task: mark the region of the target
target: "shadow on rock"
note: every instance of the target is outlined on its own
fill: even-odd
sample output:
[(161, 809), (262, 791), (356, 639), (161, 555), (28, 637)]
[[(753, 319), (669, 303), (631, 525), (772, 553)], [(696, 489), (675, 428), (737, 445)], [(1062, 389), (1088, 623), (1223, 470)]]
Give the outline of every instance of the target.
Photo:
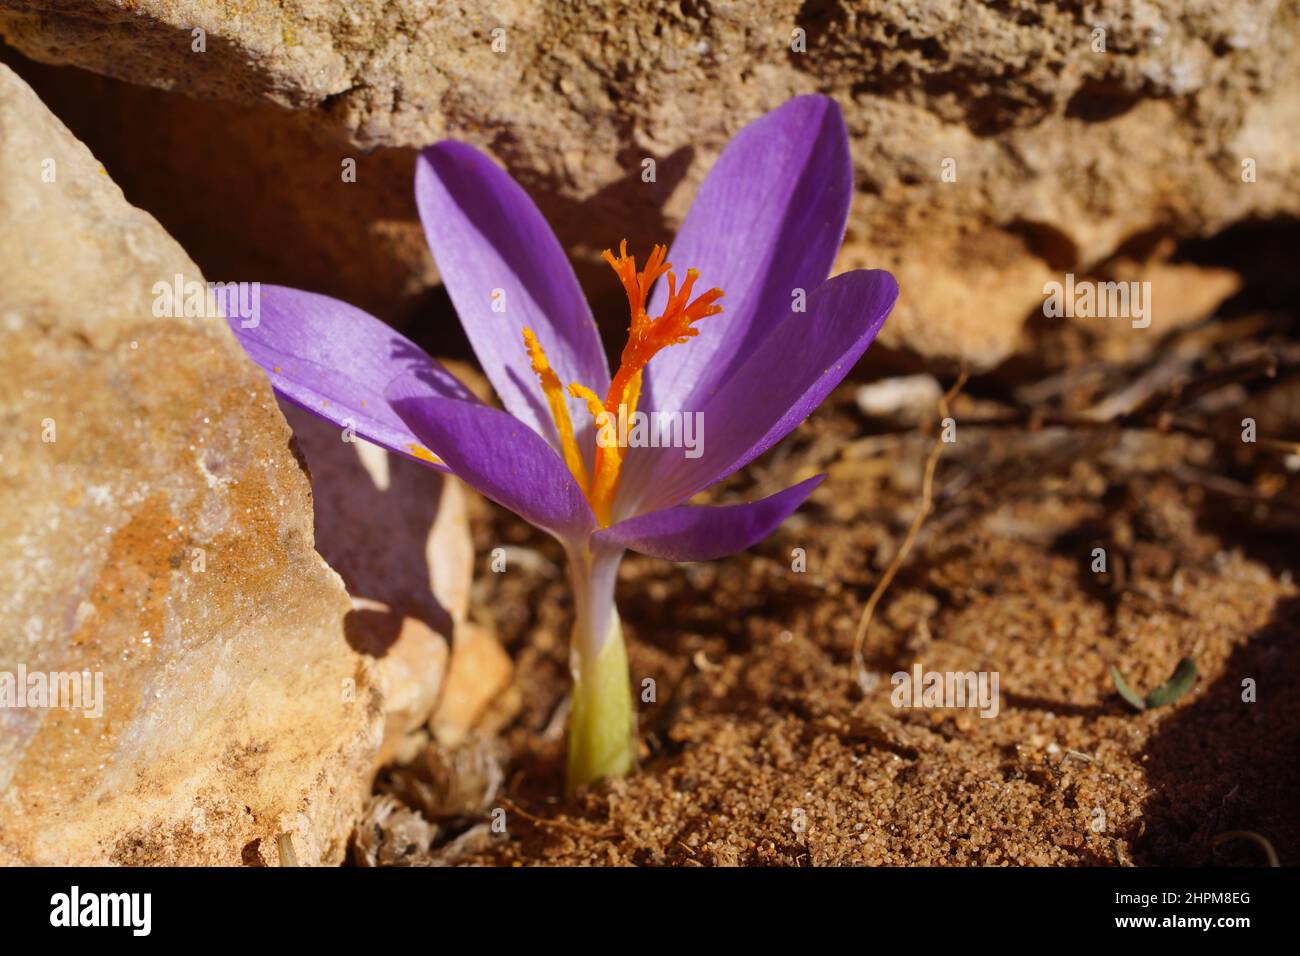
[(455, 608), (447, 609), (434, 593), (459, 593), (458, 583), (463, 576), (467, 597), (468, 575), (459, 564), (472, 560), (472, 555), (451, 553), (438, 545), (437, 525), (447, 497), (445, 479), (439, 472), (360, 442), (347, 443), (338, 427), (284, 401), (280, 403), (312, 475), (317, 551), (343, 579), (352, 597), (384, 605), (380, 609), (363, 606), (353, 611), (348, 634), (366, 634), (365, 646), (356, 649), (379, 657), (398, 636), (403, 615), (417, 618), (439, 633), (451, 636)]

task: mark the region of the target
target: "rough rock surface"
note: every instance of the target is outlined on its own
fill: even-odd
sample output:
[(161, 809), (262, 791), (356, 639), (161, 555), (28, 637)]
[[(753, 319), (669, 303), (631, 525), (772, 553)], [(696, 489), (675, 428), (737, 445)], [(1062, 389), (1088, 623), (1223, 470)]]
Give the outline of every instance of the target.
[[(320, 136), (334, 134), (357, 147), (416, 147), (448, 135), (487, 146), (539, 199), (571, 249), (587, 258), (628, 231), (635, 246), (660, 239), (677, 225), (715, 154), (739, 126), (792, 95), (819, 89), (840, 100), (850, 129), (858, 188), (841, 268), (872, 264), (896, 270), (904, 293), (883, 341), (927, 355), (991, 364), (1010, 352), (1024, 318), (1041, 304), (1043, 282), (1066, 272), (1106, 271), (1108, 259), (1152, 251), (1161, 239), (1205, 235), (1241, 218), (1300, 212), (1300, 153), (1288, 133), (1300, 120), (1298, 0), (1142, 0), (880, 3), (863, 0), (782, 0), (772, 3), (656, 3), (631, 9), (592, 2), (559, 5), (471, 2), (444, 7), (411, 0), (319, 0), (303, 4), (185, 0), (139, 0), (125, 6), (101, 0), (5, 0), (0, 30), (25, 55), (186, 94), (291, 108)], [(413, 216), (392, 223), (389, 187), (370, 193), (375, 206), (353, 226), (359, 232), (414, 230)], [(428, 277), (427, 262), (412, 262), (401, 295), (417, 291)], [(321, 260), (340, 259), (330, 245), (352, 241), (313, 234)], [(644, 158), (658, 160), (656, 182), (641, 181)], [(1254, 161), (1256, 182), (1242, 181), (1245, 161)], [(319, 151), (336, 171), (339, 149)], [(203, 30), (205, 52), (195, 53), (195, 28)], [(333, 279), (323, 267), (316, 286), (329, 288)], [(297, 140), (286, 147), (296, 156), (309, 153)]]
[(6, 436), (0, 458), (0, 671), (103, 673), (102, 716), (66, 709), (0, 708), (0, 862), (56, 864), (276, 864), (285, 833), (299, 864), (338, 862), (365, 799), (384, 717), (371, 663), (346, 644), (343, 621), (351, 606), (340, 580), (313, 549), (311, 490), (265, 377), (242, 354), (222, 318), (154, 317), (155, 282), (203, 281), (195, 265), (150, 216), (128, 205), (101, 166), (12, 72), (0, 65), (0, 426)]

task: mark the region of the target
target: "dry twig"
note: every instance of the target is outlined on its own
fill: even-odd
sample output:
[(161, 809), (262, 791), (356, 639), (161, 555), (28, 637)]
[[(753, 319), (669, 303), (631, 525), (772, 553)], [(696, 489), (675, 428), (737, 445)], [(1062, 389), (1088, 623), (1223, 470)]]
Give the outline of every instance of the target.
[(862, 652), (868, 630), (878, 603), (907, 557), (925, 520), (933, 507), (933, 482), (938, 460), (943, 451), (942, 421), (949, 417), (949, 406), (964, 386), (968, 377), (968, 371), (964, 363), (956, 382), (939, 400), (940, 422), (940, 431), (926, 461), (922, 485), (922, 497), (921, 504), (904, 540), (867, 602), (860, 619), (854, 640), (853, 657), (853, 677), (865, 691), (868, 685), (868, 678)]
[(524, 810), (512, 801), (503, 797), (498, 797), (498, 801), (506, 810), (517, 814), (525, 820), (543, 829), (557, 829), (583, 836), (606, 839), (615, 839), (620, 838), (624, 835), (619, 831), (613, 830), (601, 830), (591, 827), (559, 819), (549, 819), (536, 816)]

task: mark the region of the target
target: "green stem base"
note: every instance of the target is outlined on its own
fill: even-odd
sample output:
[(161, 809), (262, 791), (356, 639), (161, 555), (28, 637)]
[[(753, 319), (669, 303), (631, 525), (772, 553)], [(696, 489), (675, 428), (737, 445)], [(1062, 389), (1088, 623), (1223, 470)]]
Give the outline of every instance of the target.
[(634, 720), (626, 651), (620, 620), (615, 612), (609, 637), (594, 661), (581, 661), (576, 669), (569, 728), (566, 792), (572, 796), (579, 788), (602, 779), (624, 776), (634, 769)]

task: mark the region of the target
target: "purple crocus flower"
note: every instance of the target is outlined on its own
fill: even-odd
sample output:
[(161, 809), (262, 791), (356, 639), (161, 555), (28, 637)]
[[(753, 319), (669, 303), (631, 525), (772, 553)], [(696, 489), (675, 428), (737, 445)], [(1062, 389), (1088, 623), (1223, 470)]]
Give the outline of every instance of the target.
[[(745, 466), (800, 424), (843, 378), (871, 343), (898, 296), (895, 280), (884, 271), (854, 271), (826, 279), (845, 230), (853, 184), (847, 134), (838, 106), (825, 96), (801, 96), (758, 119), (733, 138), (706, 179), (669, 252), (657, 245), (640, 270), (625, 248), (604, 254), (627, 292), (632, 320), (620, 368), (611, 376), (595, 323), (562, 247), (525, 191), (486, 156), (465, 144), (445, 141), (422, 151), (416, 172), (416, 202), (434, 257), (469, 340), (506, 411), (481, 403), (441, 365), (378, 319), (327, 296), (278, 287), (262, 287), (261, 320), (254, 329), (235, 319), (230, 326), (282, 396), (370, 441), (458, 476), (484, 495), (556, 537), (567, 551), (576, 609), (572, 654), (575, 685), (569, 737), (569, 788), (631, 769), (633, 721), (625, 649), (613, 595), (617, 568), (626, 549), (675, 561), (711, 560), (747, 548), (771, 533), (825, 478), (820, 475), (753, 503), (720, 507), (685, 505), (692, 496)], [(693, 450), (634, 441), (637, 413), (664, 424), (699, 423), (704, 442)]]

